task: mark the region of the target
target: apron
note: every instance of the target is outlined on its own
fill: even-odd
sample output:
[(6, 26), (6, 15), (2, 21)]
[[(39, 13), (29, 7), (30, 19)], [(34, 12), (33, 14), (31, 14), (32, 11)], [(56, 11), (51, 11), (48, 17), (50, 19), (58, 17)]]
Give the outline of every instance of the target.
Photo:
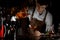
[[(23, 39), (27, 38), (29, 35), (28, 27), (29, 27), (29, 18), (27, 17), (26, 18), (22, 18), (19, 20), (19, 24), (18, 25), (20, 26), (17, 28), (17, 37), (18, 37), (17, 39), (20, 39), (21, 37)], [(20, 24), (20, 25), (19, 24)]]
[(36, 39), (40, 40), (38, 39), (43, 40), (45, 40), (45, 38), (41, 38), (38, 36), (34, 36), (37, 34), (34, 34), (36, 30), (40, 32), (41, 33), (45, 33), (46, 26), (45, 21), (47, 15), (47, 11), (45, 14), (44, 20), (43, 18), (43, 21), (38, 20), (34, 18), (33, 17), (34, 12), (33, 14), (32, 12), (30, 24), (32, 27), (30, 30), (30, 34), (31, 38), (30, 36), (31, 40), (36, 40)]
[(28, 32), (29, 22), (29, 18), (24, 16), (27, 16), (27, 12), (26, 14), (23, 10), (23, 12), (19, 12), (16, 14), (17, 20), (16, 24), (17, 28), (16, 26), (16, 32), (17, 40), (22, 38), (22, 40), (29, 34)]
[[(47, 11), (45, 14), (44, 20), (43, 18), (43, 21), (38, 20), (34, 18), (32, 18), (34, 13), (33, 13), (31, 17), (31, 21), (30, 24), (32, 25), (32, 29), (35, 31), (36, 30), (40, 31), (41, 33), (45, 33), (46, 26), (45, 21), (47, 15)], [(33, 27), (34, 26), (36, 27)]]

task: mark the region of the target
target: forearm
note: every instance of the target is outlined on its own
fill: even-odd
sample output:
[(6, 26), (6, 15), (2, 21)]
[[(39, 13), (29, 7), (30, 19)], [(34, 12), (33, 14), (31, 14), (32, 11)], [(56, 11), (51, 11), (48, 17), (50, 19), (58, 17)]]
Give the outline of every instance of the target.
[(53, 29), (52, 25), (46, 25), (46, 31), (52, 31)]

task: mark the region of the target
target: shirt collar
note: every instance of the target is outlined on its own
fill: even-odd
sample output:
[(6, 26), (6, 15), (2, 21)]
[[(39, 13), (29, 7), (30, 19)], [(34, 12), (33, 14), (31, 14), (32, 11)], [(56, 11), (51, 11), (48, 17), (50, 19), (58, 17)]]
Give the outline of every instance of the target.
[[(46, 14), (46, 10), (45, 9), (41, 15), (45, 15)], [(35, 13), (39, 14), (40, 15), (38, 11), (35, 9)]]

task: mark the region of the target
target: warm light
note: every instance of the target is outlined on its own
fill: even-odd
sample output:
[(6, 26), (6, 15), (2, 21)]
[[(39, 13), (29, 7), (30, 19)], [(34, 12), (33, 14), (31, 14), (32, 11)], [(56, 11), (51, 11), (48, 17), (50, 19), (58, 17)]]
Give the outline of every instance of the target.
[(21, 18), (25, 18), (27, 15), (27, 13), (21, 12), (21, 11), (17, 13), (16, 16), (18, 19)]

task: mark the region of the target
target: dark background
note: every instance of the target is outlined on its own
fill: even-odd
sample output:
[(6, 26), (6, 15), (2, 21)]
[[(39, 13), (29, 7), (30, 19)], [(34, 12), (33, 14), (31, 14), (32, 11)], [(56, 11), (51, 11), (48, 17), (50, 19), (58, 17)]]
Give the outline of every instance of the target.
[[(53, 24), (54, 22), (56, 33), (57, 31), (58, 25), (60, 22), (60, 18), (59, 5), (59, 0), (49, 0), (51, 1), (51, 5), (49, 5), (48, 9), (53, 16)], [(24, 3), (22, 2), (28, 2), (25, 0), (0, 0), (0, 6), (3, 7), (7, 7), (20, 6), (22, 4)]]

